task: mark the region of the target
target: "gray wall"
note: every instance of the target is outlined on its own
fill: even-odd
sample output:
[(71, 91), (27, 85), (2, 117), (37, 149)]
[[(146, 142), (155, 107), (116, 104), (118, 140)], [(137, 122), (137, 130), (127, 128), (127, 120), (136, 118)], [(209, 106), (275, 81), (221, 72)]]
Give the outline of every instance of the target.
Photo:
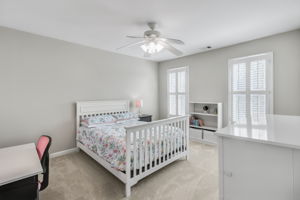
[(300, 115), (300, 30), (289, 32), (232, 46), (207, 52), (184, 57), (178, 59), (159, 63), (159, 68), (160, 104), (160, 118), (166, 117), (167, 113), (167, 109), (166, 72), (168, 68), (189, 66), (189, 71), (190, 79), (189, 83), (190, 87), (190, 101), (203, 101), (222, 102), (224, 106), (224, 123), (227, 124), (227, 113), (228, 71), (228, 59), (232, 58), (245, 56), (272, 51), (274, 54), (274, 112), (277, 114)]
[(75, 101), (114, 99), (125, 99), (144, 98), (143, 112), (153, 114), (155, 120), (158, 116), (158, 71), (156, 63), (121, 55), (115, 54), (54, 39), (39, 36), (10, 29), (0, 27), (0, 127), (0, 148), (2, 147), (26, 143), (35, 141), (41, 133), (46, 133), (53, 137), (53, 144), (51, 152), (59, 151), (75, 147)]

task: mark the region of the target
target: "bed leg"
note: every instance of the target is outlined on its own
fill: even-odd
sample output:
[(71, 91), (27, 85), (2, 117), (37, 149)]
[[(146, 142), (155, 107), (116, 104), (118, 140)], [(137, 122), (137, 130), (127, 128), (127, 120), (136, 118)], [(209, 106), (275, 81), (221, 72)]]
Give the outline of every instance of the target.
[(126, 187), (125, 185), (126, 189), (125, 194), (126, 192), (126, 197), (129, 197), (131, 194), (131, 188), (130, 184), (126, 184)]
[(189, 151), (187, 149), (186, 160), (189, 160), (190, 155), (189, 157)]

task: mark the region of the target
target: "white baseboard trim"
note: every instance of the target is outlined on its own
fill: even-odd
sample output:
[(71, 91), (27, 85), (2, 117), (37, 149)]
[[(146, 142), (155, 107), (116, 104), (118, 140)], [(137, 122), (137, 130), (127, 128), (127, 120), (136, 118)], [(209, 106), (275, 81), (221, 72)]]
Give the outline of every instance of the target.
[(65, 155), (76, 152), (79, 152), (79, 148), (77, 147), (74, 148), (65, 150), (53, 153), (50, 154), (50, 158), (53, 158)]

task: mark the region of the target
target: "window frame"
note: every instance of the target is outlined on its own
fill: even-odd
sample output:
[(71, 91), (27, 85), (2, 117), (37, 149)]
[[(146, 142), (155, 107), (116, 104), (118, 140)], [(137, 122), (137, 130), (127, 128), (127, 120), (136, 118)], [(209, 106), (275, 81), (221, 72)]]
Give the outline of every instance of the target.
[[(269, 114), (273, 114), (274, 110), (273, 101), (274, 97), (273, 84), (274, 86), (273, 79), (274, 79), (273, 74), (274, 67), (273, 64), (273, 52), (268, 52), (260, 54), (252, 55), (244, 57), (234, 58), (228, 60), (228, 122), (231, 123), (233, 122), (232, 115), (232, 108), (233, 94), (246, 94), (246, 116), (252, 115), (251, 114), (247, 112), (250, 112), (250, 100), (249, 102), (247, 101), (251, 98), (247, 98), (253, 94), (266, 94), (266, 113)], [(266, 89), (263, 91), (254, 91), (256, 90), (251, 91), (250, 87), (251, 87), (249, 82), (250, 80), (250, 63), (253, 61), (259, 60), (260, 59), (266, 59)], [(235, 64), (242, 63), (240, 62), (245, 62), (246, 66), (246, 91), (232, 91), (232, 83), (233, 75), (232, 77), (234, 63)], [(251, 121), (248, 116), (247, 119), (247, 123), (251, 123)]]
[[(167, 110), (167, 115), (168, 117), (172, 117), (179, 116), (178, 113), (178, 95), (185, 95), (185, 115), (187, 115), (188, 111), (189, 93), (189, 67), (187, 66), (183, 66), (185, 67), (169, 68), (167, 71)], [(178, 74), (177, 72), (181, 72), (179, 71), (185, 71), (186, 74), (185, 79), (185, 92), (178, 92)], [(169, 89), (170, 88), (169, 83), (169, 74), (173, 72), (176, 72), (176, 87), (175, 86), (176, 90), (175, 92), (170, 92)], [(176, 95), (176, 115), (171, 115), (170, 112), (170, 96), (171, 94)]]

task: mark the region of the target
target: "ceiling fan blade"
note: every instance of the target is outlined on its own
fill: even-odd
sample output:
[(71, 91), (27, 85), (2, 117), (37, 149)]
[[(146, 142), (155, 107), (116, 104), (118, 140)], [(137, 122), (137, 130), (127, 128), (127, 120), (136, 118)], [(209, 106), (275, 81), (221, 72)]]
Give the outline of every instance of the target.
[(178, 39), (168, 38), (159, 38), (162, 40), (166, 42), (168, 42), (180, 45), (184, 45), (185, 43), (182, 41)]
[(125, 36), (128, 38), (139, 38), (140, 39), (145, 37), (143, 36)]
[(183, 53), (177, 49), (175, 48), (167, 42), (165, 41), (159, 40), (158, 42), (167, 50), (169, 51), (173, 54), (177, 56), (179, 56), (183, 55)]
[(119, 50), (125, 48), (127, 48), (138, 45), (141, 45), (145, 43), (144, 39), (143, 41), (140, 41), (132, 43), (127, 44), (116, 49)]

